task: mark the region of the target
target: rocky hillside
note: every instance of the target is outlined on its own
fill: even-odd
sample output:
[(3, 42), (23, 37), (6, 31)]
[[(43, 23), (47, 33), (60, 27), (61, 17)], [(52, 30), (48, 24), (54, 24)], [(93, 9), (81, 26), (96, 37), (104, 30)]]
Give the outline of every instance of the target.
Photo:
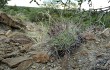
[(41, 24), (37, 24), (30, 22), (22, 21), (22, 23), (18, 21), (16, 21), (10, 16), (5, 13), (0, 13), (0, 70), (110, 70), (110, 28), (103, 28), (99, 26), (91, 26), (82, 31), (78, 31), (80, 30), (82, 30), (75, 25), (70, 23), (69, 23), (66, 21), (59, 22), (53, 25), (53, 24), (47, 27), (47, 26)]

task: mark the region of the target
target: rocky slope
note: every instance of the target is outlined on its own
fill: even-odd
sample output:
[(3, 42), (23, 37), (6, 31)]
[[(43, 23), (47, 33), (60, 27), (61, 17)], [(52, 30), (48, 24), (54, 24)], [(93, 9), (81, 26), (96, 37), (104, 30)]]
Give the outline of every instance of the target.
[[(76, 41), (71, 46), (68, 51), (67, 49), (66, 51), (62, 50), (63, 51), (56, 50), (58, 54), (54, 53), (55, 55), (56, 56), (51, 56), (55, 50), (51, 48), (51, 46), (48, 42), (51, 38), (47, 35), (47, 31), (48, 32), (45, 27), (31, 23), (29, 23), (25, 26), (26, 28), (24, 31), (19, 29), (14, 28), (6, 24), (3, 23), (5, 22), (0, 22), (0, 70), (110, 70), (110, 28), (102, 29), (98, 29), (92, 30), (92, 29), (84, 31), (76, 36)], [(59, 28), (55, 30), (58, 30), (55, 32), (59, 32), (61, 31), (58, 31)], [(61, 57), (62, 53), (64, 55)], [(71, 54), (68, 52), (72, 52)], [(19, 28), (19, 25), (18, 26)], [(55, 33), (54, 34), (55, 36)]]

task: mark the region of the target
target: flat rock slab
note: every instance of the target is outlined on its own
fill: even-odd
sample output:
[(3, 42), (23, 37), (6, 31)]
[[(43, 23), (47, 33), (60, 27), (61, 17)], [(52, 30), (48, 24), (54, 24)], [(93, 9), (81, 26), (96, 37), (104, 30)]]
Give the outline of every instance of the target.
[(33, 63), (31, 59), (30, 60), (22, 61), (24, 62), (20, 63), (16, 70), (27, 70), (32, 64)]
[(8, 25), (8, 26), (17, 28), (22, 29), (26, 29), (26, 26), (22, 23), (15, 20), (10, 17), (5, 13), (1, 12), (3, 13), (0, 13), (0, 22), (2, 22), (4, 24)]
[(32, 59), (28, 57), (30, 56), (19, 56), (21, 57), (9, 58), (3, 59), (2, 62), (9, 65), (9, 66), (14, 68), (15, 67), (16, 67), (22, 62), (26, 60)]
[(18, 52), (20, 51), (14, 51), (14, 52), (6, 54), (2, 57), (5, 59), (6, 58), (12, 57), (18, 55)]
[(19, 33), (14, 33), (10, 36), (11, 40), (10, 41), (12, 42), (22, 44), (20, 45), (26, 44), (33, 43), (32, 39), (25, 35), (26, 34), (21, 33), (17, 32)]

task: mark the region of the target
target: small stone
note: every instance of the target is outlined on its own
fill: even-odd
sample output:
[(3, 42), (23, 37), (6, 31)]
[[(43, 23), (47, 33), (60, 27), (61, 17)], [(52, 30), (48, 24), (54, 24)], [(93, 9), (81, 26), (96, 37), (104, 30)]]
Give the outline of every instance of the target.
[(7, 37), (12, 33), (11, 29), (10, 31), (9, 29), (5, 34)]
[(82, 60), (79, 60), (80, 63)]
[(25, 44), (19, 47), (20, 48), (20, 52), (24, 52), (30, 50), (31, 46), (32, 48), (32, 43), (28, 43), (30, 44)]
[(100, 66), (98, 63), (97, 66)]
[(46, 67), (45, 66), (41, 69), (44, 70), (45, 70)]
[(55, 64), (51, 64), (51, 66), (53, 69), (56, 65)]
[(21, 44), (21, 45), (33, 43), (32, 39), (24, 34), (17, 32), (19, 33), (14, 33), (9, 36), (9, 37), (11, 40), (10, 41), (12, 42)]
[(0, 35), (4, 35), (5, 34), (4, 31), (0, 31)]
[(49, 66), (51, 66), (51, 63), (46, 64)]
[(4, 60), (3, 59), (0, 55), (0, 61)]
[(35, 67), (37, 66), (32, 66), (33, 69), (37, 68)]
[(61, 68), (59, 67), (55, 67), (54, 70), (59, 70)]
[(49, 55), (45, 52), (41, 52), (39, 53), (38, 53), (32, 56), (33, 60), (38, 63), (47, 63), (49, 60)]
[(101, 35), (106, 37), (110, 36), (110, 28), (106, 28), (106, 29), (103, 30), (105, 31), (102, 31)]
[(86, 32), (82, 34), (85, 39), (88, 40), (96, 40), (95, 34), (90, 32)]
[(98, 42), (94, 42), (97, 44), (101, 43), (97, 41)]
[(108, 44), (107, 43), (105, 47), (108, 48), (110, 48), (110, 40)]
[(4, 54), (3, 51), (0, 51), (0, 55), (3, 55)]

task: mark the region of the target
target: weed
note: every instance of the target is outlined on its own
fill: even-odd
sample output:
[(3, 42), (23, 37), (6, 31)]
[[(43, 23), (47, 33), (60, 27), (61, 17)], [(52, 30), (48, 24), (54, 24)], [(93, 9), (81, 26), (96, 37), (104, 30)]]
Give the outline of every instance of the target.
[(69, 31), (65, 31), (61, 32), (58, 36), (55, 37), (51, 40), (52, 44), (53, 45), (57, 47), (59, 49), (67, 49), (74, 41), (74, 35), (73, 34), (68, 32)]

